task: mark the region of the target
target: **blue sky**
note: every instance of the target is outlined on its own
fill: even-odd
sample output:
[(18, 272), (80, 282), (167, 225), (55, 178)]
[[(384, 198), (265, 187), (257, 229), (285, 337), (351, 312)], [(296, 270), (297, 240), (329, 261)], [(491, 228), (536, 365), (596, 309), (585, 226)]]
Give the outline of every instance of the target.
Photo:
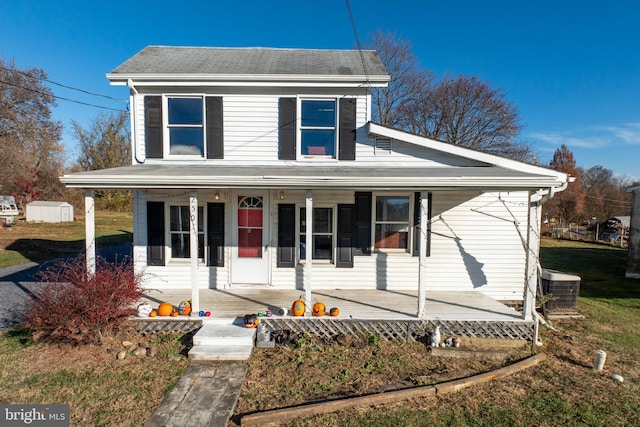
[[(504, 91), (508, 100), (518, 107), (524, 128), (520, 138), (534, 145), (540, 161), (547, 165), (555, 150), (565, 143), (573, 153), (578, 165), (588, 168), (599, 164), (617, 173), (640, 181), (640, 4), (634, 0), (620, 0), (613, 2), (545, 0), (534, 1), (486, 0), (433, 1), (429, 0), (351, 0), (350, 4), (360, 38), (364, 42), (378, 28), (410, 41), (423, 68), (432, 70), (439, 76), (445, 73), (475, 76)], [(155, 0), (97, 2), (58, 0), (0, 2), (0, 54), (7, 60), (13, 57), (20, 68), (35, 66), (45, 69), (52, 81), (119, 98), (128, 98), (127, 88), (110, 86), (104, 75), (148, 45), (241, 47), (248, 46), (347, 49), (355, 47), (355, 40), (344, 0), (200, 1), (182, 2)], [(77, 155), (71, 133), (71, 118), (85, 125), (102, 110), (60, 100), (53, 116), (65, 125), (64, 141), (72, 157)], [(126, 104), (51, 86), (56, 95), (111, 108), (124, 108)]]

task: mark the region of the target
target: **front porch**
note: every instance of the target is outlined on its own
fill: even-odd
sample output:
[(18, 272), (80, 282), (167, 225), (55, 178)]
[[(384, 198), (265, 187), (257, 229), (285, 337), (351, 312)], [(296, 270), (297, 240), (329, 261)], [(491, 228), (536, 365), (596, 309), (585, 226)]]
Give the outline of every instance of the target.
[[(417, 320), (418, 292), (378, 290), (317, 290), (312, 293), (312, 301), (322, 301), (328, 310), (332, 307), (338, 307), (340, 311), (339, 319), (375, 320)], [(302, 296), (304, 301), (304, 291), (276, 289), (265, 287), (222, 289), (199, 289), (200, 310), (211, 312), (211, 318), (233, 319), (247, 314), (270, 311), (276, 316), (280, 308), (290, 309), (293, 302)], [(431, 291), (427, 293), (424, 320), (461, 321), (510, 321), (523, 322), (522, 314), (510, 307), (479, 292), (455, 292)], [(191, 289), (164, 289), (145, 292), (145, 299), (154, 306), (165, 300), (176, 306), (182, 301), (191, 299)], [(198, 312), (190, 317), (198, 317)]]
[[(312, 300), (323, 302), (327, 308), (338, 307), (341, 311), (339, 317), (294, 317), (290, 315), (281, 316), (277, 315), (281, 308), (290, 309), (293, 301), (301, 297), (301, 291), (265, 288), (214, 289), (199, 289), (200, 309), (211, 312), (211, 317), (201, 317), (196, 313), (175, 318), (154, 318), (140, 319), (139, 330), (152, 329), (159, 322), (197, 322), (196, 328), (205, 323), (231, 322), (248, 314), (271, 311), (274, 316), (260, 318), (269, 331), (289, 329), (295, 332), (302, 332), (322, 338), (330, 338), (340, 334), (363, 335), (376, 334), (385, 339), (397, 339), (416, 340), (437, 326), (441, 327), (442, 333), (466, 337), (516, 339), (533, 340), (534, 322), (523, 319), (522, 313), (479, 292), (427, 292), (425, 315), (421, 320), (415, 315), (418, 304), (418, 292), (378, 290), (318, 290), (313, 292)], [(187, 289), (148, 290), (144, 299), (154, 306), (166, 300), (176, 306), (182, 301), (191, 299), (191, 292)]]

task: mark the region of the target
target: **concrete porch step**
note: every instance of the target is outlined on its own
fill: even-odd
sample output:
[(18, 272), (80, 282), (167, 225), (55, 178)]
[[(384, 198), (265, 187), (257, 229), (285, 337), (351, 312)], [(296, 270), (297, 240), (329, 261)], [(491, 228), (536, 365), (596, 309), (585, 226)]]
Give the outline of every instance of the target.
[(256, 330), (242, 327), (237, 324), (226, 324), (208, 323), (203, 325), (201, 329), (193, 336), (193, 346), (189, 352), (189, 358), (195, 360), (245, 360), (249, 358), (253, 349)]
[(188, 357), (193, 360), (208, 361), (214, 361), (247, 360), (251, 355), (253, 349), (253, 345), (249, 346), (245, 345), (208, 345), (204, 346), (195, 346), (191, 348), (188, 354)]
[(248, 345), (253, 346), (256, 329), (248, 328), (232, 324), (204, 324), (193, 337), (193, 346), (215, 346), (220, 345), (237, 346)]

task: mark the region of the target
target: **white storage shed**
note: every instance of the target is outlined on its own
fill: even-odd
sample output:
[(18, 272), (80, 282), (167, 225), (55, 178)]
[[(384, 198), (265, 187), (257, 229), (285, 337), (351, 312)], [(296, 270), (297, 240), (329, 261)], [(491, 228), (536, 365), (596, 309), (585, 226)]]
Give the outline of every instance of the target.
[(67, 202), (57, 201), (34, 201), (26, 205), (26, 221), (55, 223), (66, 222), (72, 222), (74, 219), (73, 210), (73, 206)]

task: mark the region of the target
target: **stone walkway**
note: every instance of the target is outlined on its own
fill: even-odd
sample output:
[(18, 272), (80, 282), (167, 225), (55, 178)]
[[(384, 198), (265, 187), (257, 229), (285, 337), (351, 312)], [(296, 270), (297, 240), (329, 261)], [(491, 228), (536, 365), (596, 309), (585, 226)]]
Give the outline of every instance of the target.
[(217, 363), (213, 362), (195, 362), (190, 365), (169, 394), (145, 426), (152, 427), (158, 426), (177, 427), (191, 426), (196, 427), (226, 427), (234, 411), (235, 405), (247, 372), (247, 366), (240, 363), (232, 362)]

